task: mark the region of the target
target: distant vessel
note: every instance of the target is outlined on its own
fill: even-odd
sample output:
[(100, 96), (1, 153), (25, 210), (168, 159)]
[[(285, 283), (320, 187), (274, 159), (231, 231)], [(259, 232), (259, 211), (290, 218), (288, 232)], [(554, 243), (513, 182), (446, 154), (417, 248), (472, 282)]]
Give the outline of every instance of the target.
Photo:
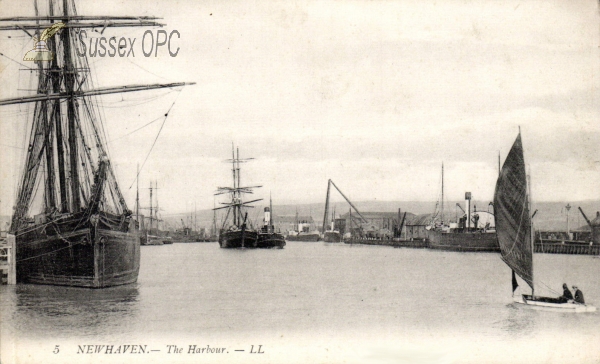
[(335, 219), (331, 221), (330, 229), (325, 231), (324, 233), (323, 240), (324, 242), (335, 243), (342, 242), (342, 233), (338, 230), (336, 228), (335, 223)]
[(210, 235), (211, 236), (207, 237), (206, 241), (211, 242), (218, 242), (219, 239), (217, 227), (217, 217), (216, 212), (217, 211), (213, 210), (213, 218), (211, 227), (210, 231)]
[[(343, 233), (340, 229), (338, 225), (336, 225), (335, 210), (334, 208), (331, 219), (330, 225), (328, 230), (324, 230), (323, 239), (324, 242), (333, 243), (343, 242)], [(338, 222), (341, 222), (341, 219), (339, 219)]]
[(310, 229), (312, 225), (310, 222), (312, 218), (308, 221), (299, 219), (298, 211), (296, 211), (294, 227), (294, 231), (289, 231), (286, 237), (286, 240), (291, 241), (318, 242), (321, 238), (319, 232), (315, 231), (311, 232)]
[(290, 234), (288, 234), (285, 238), (286, 240), (291, 241), (313, 242), (317, 242), (321, 240), (320, 234), (318, 233), (302, 232), (294, 232)]
[[(158, 197), (156, 193), (155, 197), (157, 202), (154, 205), (153, 196), (153, 190), (157, 191), (157, 186), (153, 186), (150, 182), (149, 195), (149, 209), (150, 215), (148, 218), (148, 225), (146, 225), (146, 218), (142, 215), (141, 228), (141, 234), (140, 241), (142, 246), (151, 245), (162, 245), (166, 243), (173, 243), (167, 232), (160, 231), (158, 227), (160, 221), (158, 217)], [(138, 205), (139, 201), (137, 201)]]
[(520, 131), (505, 161), (496, 184), (494, 196), (494, 201), (498, 243), (500, 247), (502, 260), (512, 269), (512, 275), (513, 295), (518, 285), (515, 274), (522, 278), (532, 289), (532, 295), (521, 294), (521, 299), (515, 299), (517, 303), (526, 305), (531, 307), (548, 309), (563, 312), (592, 312), (597, 309), (592, 306), (561, 298), (534, 296), (533, 261), (533, 245), (528, 184)]
[[(221, 248), (256, 248), (258, 241), (258, 232), (251, 227), (248, 219), (248, 213), (242, 210), (243, 207), (251, 207), (248, 204), (262, 200), (258, 199), (250, 201), (242, 201), (242, 194), (251, 193), (253, 188), (257, 188), (262, 186), (255, 186), (241, 187), (240, 164), (254, 158), (244, 159), (239, 159), (239, 149), (235, 150), (232, 147), (232, 159), (227, 161), (232, 161), (233, 187), (219, 187), (216, 195), (227, 194), (231, 195), (231, 202), (227, 203), (223, 207), (213, 208), (216, 210), (226, 208), (227, 212), (224, 222), (219, 234), (219, 244)], [(225, 227), (228, 222), (228, 216), (232, 214), (229, 226)]]
[(46, 44), (49, 49), (37, 47), (26, 54), (26, 60), (34, 60), (31, 70), (37, 71), (37, 92), (33, 95), (1, 100), (0, 105), (34, 103), (30, 135), (25, 147), (27, 154), (12, 218), (11, 231), (16, 237), (17, 282), (28, 283), (101, 288), (137, 282), (140, 265), (140, 239), (136, 224), (121, 192), (108, 157), (98, 95), (182, 86), (186, 83), (158, 84), (95, 88), (92, 81), (96, 79), (90, 70), (95, 63), (88, 62), (86, 55), (77, 55), (74, 46), (79, 30), (83, 28), (145, 26), (163, 26), (153, 17), (109, 16), (81, 16), (76, 14), (76, 4), (71, 0), (49, 1), (48, 14), (38, 14), (37, 2), (34, 17), (17, 17), (0, 19), (3, 24), (8, 21), (19, 23), (0, 26), (0, 30), (13, 30), (34, 31), (39, 45)]
[(264, 224), (258, 233), (257, 244), (257, 248), (278, 248), (282, 249), (286, 244), (284, 236), (282, 234), (275, 232), (274, 226), (272, 223), (272, 204), (270, 201), (270, 206), (264, 208)]
[(449, 223), (445, 220), (444, 213), (444, 167), (442, 163), (442, 182), (440, 212), (440, 220), (437, 219), (438, 211), (434, 214), (431, 225), (426, 232), (427, 238), (431, 249), (466, 252), (496, 252), (500, 250), (497, 241), (493, 214), (488, 211), (479, 211), (471, 207), (471, 192), (465, 192), (465, 209), (457, 204), (464, 214), (457, 223)]

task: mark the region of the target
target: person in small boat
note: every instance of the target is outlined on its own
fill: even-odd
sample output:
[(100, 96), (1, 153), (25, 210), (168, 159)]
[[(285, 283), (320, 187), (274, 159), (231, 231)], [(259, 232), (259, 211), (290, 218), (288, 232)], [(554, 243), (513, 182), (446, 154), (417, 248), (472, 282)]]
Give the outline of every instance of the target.
[(563, 286), (563, 295), (560, 297), (558, 298), (563, 302), (568, 302), (569, 300), (573, 300), (573, 296), (566, 283), (564, 283)]
[(583, 294), (581, 290), (579, 290), (577, 286), (573, 286), (572, 288), (573, 288), (575, 292), (575, 296), (574, 298), (575, 302), (583, 304), (585, 303)]

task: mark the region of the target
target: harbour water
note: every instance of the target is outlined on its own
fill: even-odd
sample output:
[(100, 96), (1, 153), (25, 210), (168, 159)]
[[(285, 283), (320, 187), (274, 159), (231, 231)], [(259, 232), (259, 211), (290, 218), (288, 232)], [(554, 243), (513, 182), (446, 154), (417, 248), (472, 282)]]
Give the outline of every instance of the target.
[[(539, 311), (511, 304), (511, 272), (495, 253), (459, 253), (414, 249), (323, 243), (289, 242), (284, 250), (249, 250), (219, 249), (217, 243), (181, 244), (143, 247), (141, 269), (138, 284), (98, 290), (34, 285), (1, 286), (0, 290), (2, 363), (76, 362), (101, 363), (205, 362), (210, 363), (448, 363), (480, 362), (575, 363), (600, 362), (600, 313), (573, 314)], [(600, 259), (584, 256), (536, 254), (534, 258), (535, 279), (558, 291), (564, 282), (581, 287), (588, 303), (600, 306)], [(125, 354), (87, 353), (87, 345), (114, 345), (141, 345), (142, 354)], [(226, 348), (225, 353), (190, 353), (190, 345), (198, 347)], [(554, 295), (540, 283), (535, 293)], [(182, 353), (169, 353), (168, 344), (183, 348)]]

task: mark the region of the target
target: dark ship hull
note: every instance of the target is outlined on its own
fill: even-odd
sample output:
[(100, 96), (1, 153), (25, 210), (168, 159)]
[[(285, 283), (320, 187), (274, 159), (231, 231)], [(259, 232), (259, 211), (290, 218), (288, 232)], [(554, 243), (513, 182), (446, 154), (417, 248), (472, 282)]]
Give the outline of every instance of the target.
[(336, 231), (326, 231), (324, 234), (323, 242), (335, 243), (342, 242), (342, 237), (340, 233)]
[(320, 235), (318, 234), (301, 234), (303, 233), (296, 235), (288, 235), (285, 240), (292, 241), (315, 242), (316, 242), (320, 240)]
[(220, 233), (219, 240), (219, 244), (221, 248), (257, 248), (258, 232), (251, 230), (237, 230), (235, 231), (225, 231)]
[(133, 283), (137, 281), (140, 265), (140, 239), (138, 234), (129, 232), (106, 229), (88, 224), (87, 227), (62, 233), (52, 236), (43, 236), (34, 232), (27, 233), (18, 238), (16, 243), (17, 267), (17, 281), (21, 283), (43, 284), (95, 288), (102, 288)]
[(431, 230), (426, 233), (429, 241), (429, 248), (433, 249), (449, 251), (468, 252), (499, 252), (500, 249), (495, 231), (487, 232), (443, 232), (435, 230)]
[(278, 233), (259, 233), (257, 241), (257, 248), (278, 248), (282, 249), (286, 244), (285, 239), (283, 235)]

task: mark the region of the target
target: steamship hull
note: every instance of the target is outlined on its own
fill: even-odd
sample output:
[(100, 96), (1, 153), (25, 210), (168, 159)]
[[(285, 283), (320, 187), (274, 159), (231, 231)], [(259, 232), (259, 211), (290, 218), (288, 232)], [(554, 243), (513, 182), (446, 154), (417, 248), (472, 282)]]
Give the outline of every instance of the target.
[(248, 230), (238, 230), (236, 231), (225, 231), (220, 233), (219, 240), (219, 244), (221, 248), (257, 248), (258, 233), (256, 231)]
[(500, 248), (497, 239), (496, 231), (490, 232), (444, 232), (431, 230), (427, 232), (427, 237), (429, 241), (429, 248), (438, 250), (464, 252), (499, 252)]
[(92, 288), (102, 288), (135, 283), (138, 277), (140, 265), (140, 238), (138, 234), (126, 232), (111, 230), (91, 226), (51, 236), (34, 238), (17, 238), (16, 244), (17, 270), (17, 281), (21, 283), (56, 285)]
[(323, 241), (326, 242), (331, 243), (335, 243), (342, 242), (342, 237), (340, 233), (336, 231), (326, 231), (324, 234), (324, 236)]
[(320, 240), (320, 235), (318, 234), (301, 234), (303, 233), (296, 235), (288, 235), (285, 240), (292, 241), (315, 242), (316, 242)]
[(282, 249), (286, 244), (285, 239), (283, 235), (278, 233), (259, 233), (257, 240), (257, 248), (277, 248)]

